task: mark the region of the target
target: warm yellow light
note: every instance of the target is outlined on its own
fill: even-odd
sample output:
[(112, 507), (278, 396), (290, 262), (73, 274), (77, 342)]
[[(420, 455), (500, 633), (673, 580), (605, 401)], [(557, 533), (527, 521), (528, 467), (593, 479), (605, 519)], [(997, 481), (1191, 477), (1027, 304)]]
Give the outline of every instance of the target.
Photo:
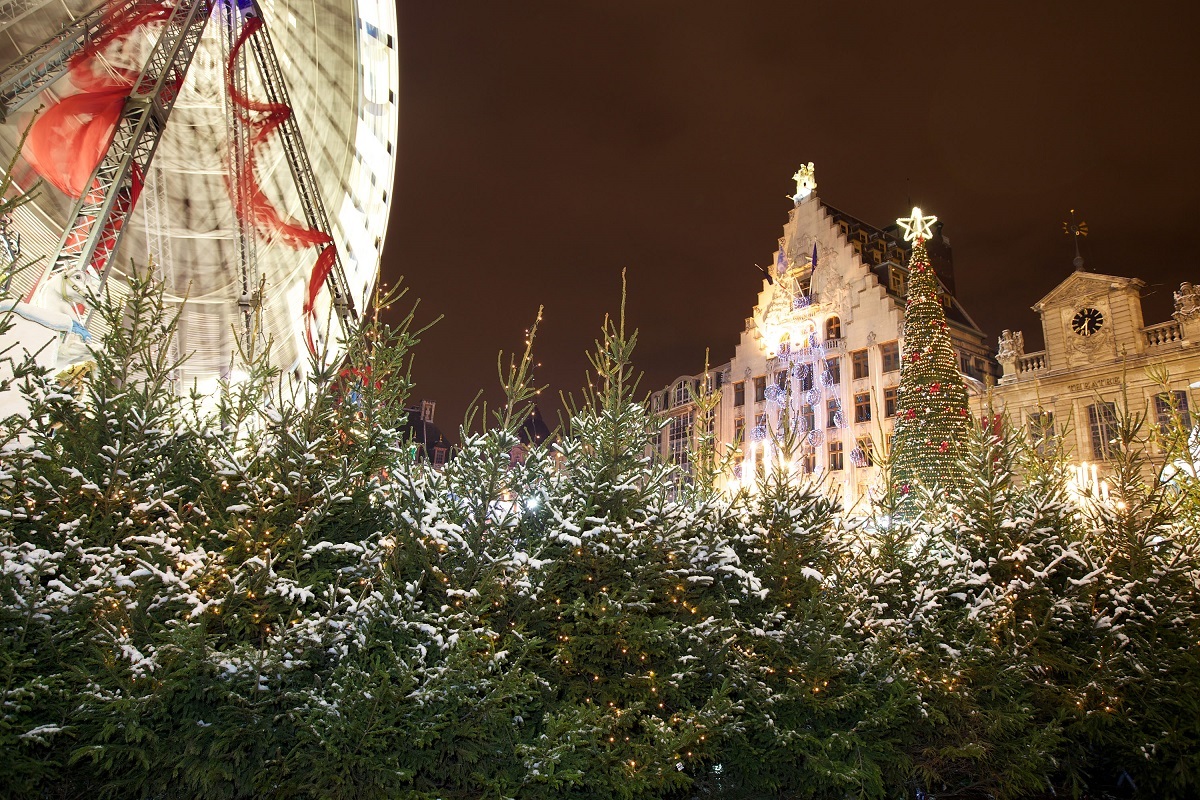
[(897, 219), (898, 225), (903, 229), (905, 241), (922, 241), (932, 237), (932, 226), (937, 220), (937, 216), (925, 216), (920, 208), (914, 206), (910, 217)]

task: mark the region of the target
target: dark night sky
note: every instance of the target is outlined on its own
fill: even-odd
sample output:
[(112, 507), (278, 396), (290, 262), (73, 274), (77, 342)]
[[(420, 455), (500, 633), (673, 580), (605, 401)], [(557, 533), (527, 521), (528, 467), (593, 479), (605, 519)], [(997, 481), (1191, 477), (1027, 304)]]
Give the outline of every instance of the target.
[(1180, 280), (1200, 280), (1199, 149), (1200, 51), (1194, 40), (1200, 18), (1195, 3), (1026, 2), (964, 3), (586, 1), (530, 2), (398, 0), (401, 74), (399, 162), (383, 270), (387, 283), (402, 275), (423, 321), (445, 315), (416, 349), (414, 399), (437, 400), (439, 425), (453, 436), (466, 404), (480, 387), (497, 397), (496, 354), (517, 349), (540, 304), (546, 313), (536, 347), (539, 383), (549, 384), (542, 410), (554, 418), (559, 390), (578, 390), (605, 313), (619, 310), (621, 268), (628, 269), (628, 324), (641, 330), (636, 359), (647, 390), (702, 368), (706, 346), (717, 364), (729, 358), (761, 285), (757, 264), (768, 264), (790, 207), (791, 175), (802, 162), (815, 161), (821, 199), (868, 222), (884, 226), (915, 203), (941, 218), (954, 249), (959, 298), (987, 333), (1023, 327), (1028, 350), (1041, 349), (1041, 333), (1030, 307), (1070, 272), (1073, 252), (1061, 224), (1075, 207), (1091, 229), (1082, 246), (1089, 270), (1146, 280), (1146, 323), (1166, 321)]

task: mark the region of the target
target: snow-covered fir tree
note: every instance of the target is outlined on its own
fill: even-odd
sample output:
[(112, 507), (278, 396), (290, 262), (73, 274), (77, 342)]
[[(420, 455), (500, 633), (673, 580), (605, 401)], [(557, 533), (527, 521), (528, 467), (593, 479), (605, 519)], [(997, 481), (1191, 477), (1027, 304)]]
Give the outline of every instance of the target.
[[(0, 797), (622, 798), (759, 797), (1193, 797), (1200, 782), (1200, 580), (1196, 464), (1184, 430), (1150, 437), (1140, 416), (1121, 415), (1110, 496), (1078, 493), (1060, 450), (1049, 459), (1005, 426), (963, 432), (957, 482), (945, 492), (922, 485), (902, 496), (893, 479), (865, 519), (847, 514), (819, 483), (767, 472), (754, 491), (727, 497), (647, 456), (658, 423), (638, 394), (633, 345), (620, 317), (606, 326), (593, 357), (592, 383), (550, 445), (532, 445), (520, 464), (510, 457), (533, 392), (528, 348), (501, 376), (506, 402), (469, 420), (458, 455), (440, 472), (411, 456), (402, 435), (413, 329), (368, 321), (337, 366), (318, 366), (299, 395), (247, 353), (246, 379), (223, 387), (215, 403), (170, 390), (169, 319), (157, 287), (136, 279), (130, 298), (103, 307), (112, 328), (78, 389), (68, 389), (30, 364), (16, 365), (31, 411), (3, 422), (0, 465)], [(1170, 482), (1145, 480), (1153, 454), (1172, 469)]]

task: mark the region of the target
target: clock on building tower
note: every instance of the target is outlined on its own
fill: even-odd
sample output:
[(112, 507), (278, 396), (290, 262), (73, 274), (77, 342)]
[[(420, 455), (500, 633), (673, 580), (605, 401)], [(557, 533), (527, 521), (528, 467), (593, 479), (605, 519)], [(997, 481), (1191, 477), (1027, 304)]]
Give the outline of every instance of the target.
[(1086, 337), (1091, 336), (1099, 332), (1104, 323), (1104, 316), (1099, 310), (1093, 307), (1086, 307), (1081, 309), (1076, 313), (1071, 322), (1072, 330), (1078, 335)]

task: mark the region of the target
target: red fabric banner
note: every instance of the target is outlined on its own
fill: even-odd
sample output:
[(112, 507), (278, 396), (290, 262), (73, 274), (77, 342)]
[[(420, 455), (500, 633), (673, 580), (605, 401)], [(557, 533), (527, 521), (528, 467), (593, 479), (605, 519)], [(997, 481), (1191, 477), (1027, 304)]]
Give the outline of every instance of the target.
[(107, 152), (126, 100), (138, 75), (138, 70), (118, 68), (104, 62), (103, 53), (124, 46), (135, 31), (145, 25), (166, 20), (172, 12), (172, 6), (162, 2), (141, 2), (127, 13), (122, 13), (114, 2), (102, 21), (99, 33), (70, 58), (65, 81), (58, 84), (61, 99), (51, 102), (32, 124), (23, 152), (27, 161), (40, 177), (72, 198), (80, 198), (88, 187), (91, 176)]
[(240, 118), (249, 131), (247, 162), (238, 185), (230, 184), (228, 188), (239, 218), (265, 238), (280, 241), (292, 248), (322, 247), (311, 272), (304, 304), (305, 324), (305, 339), (310, 352), (317, 352), (312, 330), (316, 322), (316, 302), (337, 258), (336, 246), (328, 233), (284, 217), (263, 191), (255, 170), (259, 149), (292, 114), (293, 110), (285, 104), (254, 100), (238, 90), (232, 79), (244, 45), (264, 24), (259, 17), (248, 17), (230, 53), (227, 68), (226, 88)]

